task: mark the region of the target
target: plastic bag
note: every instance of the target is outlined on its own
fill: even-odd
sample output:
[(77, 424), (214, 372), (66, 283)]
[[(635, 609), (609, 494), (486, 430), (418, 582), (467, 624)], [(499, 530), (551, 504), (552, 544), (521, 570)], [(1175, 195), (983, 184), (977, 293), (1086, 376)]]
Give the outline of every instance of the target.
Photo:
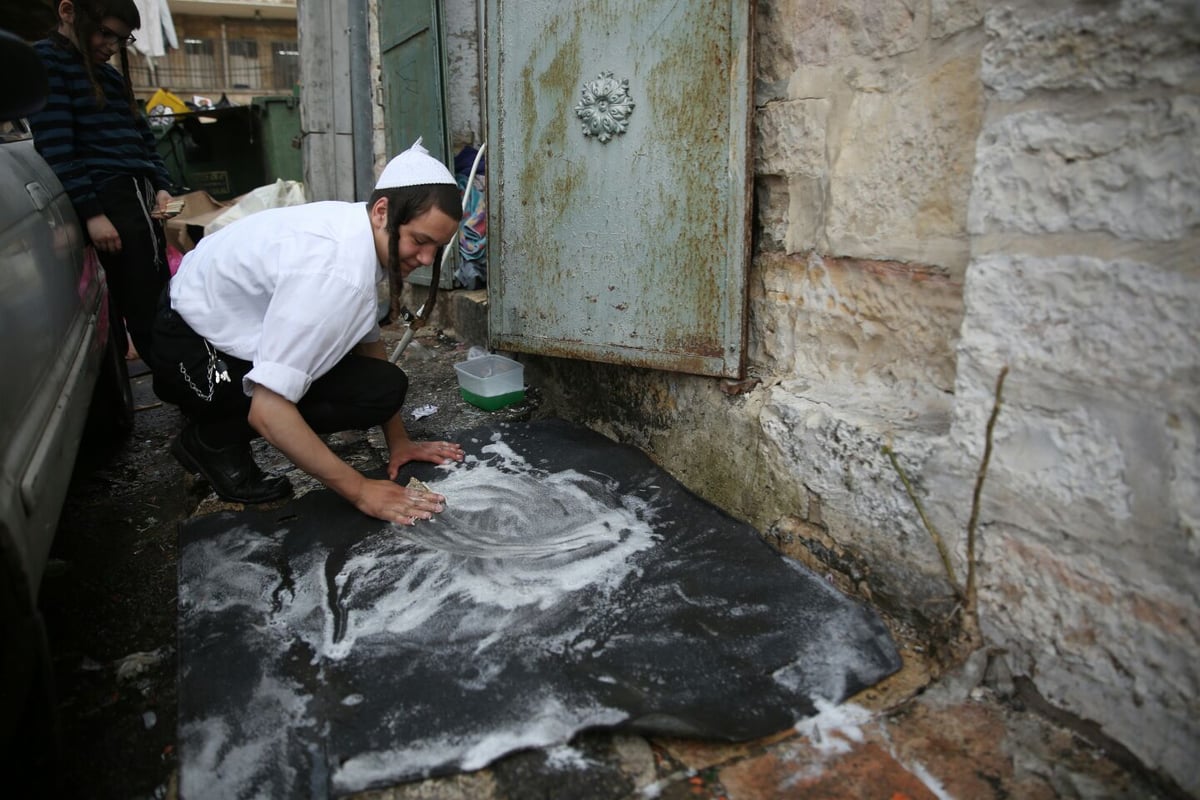
[(235, 204), (209, 222), (203, 230), (206, 236), (241, 218), (266, 209), (303, 204), (308, 202), (304, 182), (278, 179), (275, 183), (258, 187), (238, 198)]

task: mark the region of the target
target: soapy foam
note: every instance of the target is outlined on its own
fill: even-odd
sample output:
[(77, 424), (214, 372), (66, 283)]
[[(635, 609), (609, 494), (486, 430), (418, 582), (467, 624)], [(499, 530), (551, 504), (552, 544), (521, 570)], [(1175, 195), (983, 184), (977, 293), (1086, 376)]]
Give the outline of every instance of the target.
[[(447, 511), (413, 527), (381, 525), (357, 541), (320, 536), (291, 542), (285, 529), (266, 534), (242, 527), (187, 544), (179, 601), (189, 624), (207, 624), (211, 615), (220, 615), (220, 625), (239, 625), (239, 668), (261, 670), (255, 697), (228, 702), (223, 713), (190, 720), (180, 734), (187, 745), (182, 775), (192, 800), (266, 792), (266, 796), (302, 795), (314, 779), (347, 791), (454, 769), (474, 770), (515, 749), (564, 745), (580, 730), (620, 725), (630, 712), (606, 706), (609, 691), (554, 694), (550, 686), (513, 697), (528, 672), (562, 660), (586, 664), (608, 649), (672, 647), (679, 634), (657, 629), (628, 632), (623, 627), (631, 599), (620, 589), (633, 576), (688, 563), (678, 546), (666, 562), (642, 558), (674, 523), (640, 495), (624, 494), (610, 477), (569, 470), (551, 472), (529, 463), (495, 434), (478, 455), (437, 469), (425, 483), (447, 497)], [(835, 602), (835, 610), (790, 606), (785, 627), (826, 631), (772, 675), (789, 694), (842, 698), (855, 661), (853, 629), (862, 621)], [(770, 611), (770, 603), (706, 593), (687, 581), (649, 582), (636, 593), (638, 602), (687, 608), (696, 630), (723, 635), (705, 619), (748, 616), (753, 621)], [(409, 682), (415, 674), (439, 684), (436, 692), (387, 697), (357, 676), (382, 663)], [(633, 680), (598, 669), (585, 675), (595, 688), (645, 681), (651, 692), (667, 678), (652, 671), (635, 673)], [(851, 725), (830, 725), (831, 704), (818, 704), (821, 733), (845, 744), (858, 730)], [(470, 718), (442, 719), (445, 697), (482, 705)], [(346, 721), (369, 722), (373, 735), (340, 737)], [(320, 686), (339, 687), (327, 700), (338, 712), (322, 717)], [(330, 740), (356, 749), (331, 759), (321, 747)], [(547, 756), (566, 769), (572, 757), (568, 747)]]
[[(189, 546), (179, 602), (190, 611), (212, 616), (236, 608), (272, 610), (250, 638), (255, 649), (277, 654), (260, 660), (263, 673), (254, 696), (232, 724), (221, 716), (190, 722), (181, 733), (189, 743), (189, 797), (235, 796), (265, 788), (274, 796), (290, 795), (302, 789), (286, 754), (290, 736), (310, 737), (318, 726), (307, 707), (312, 697), (290, 683), (281, 670), (298, 641), (308, 646), (315, 666), (349, 659), (366, 640), (417, 646), (476, 639), (475, 654), (520, 638), (527, 627), (582, 590), (601, 595), (615, 590), (635, 568), (632, 556), (654, 545), (653, 511), (642, 499), (617, 493), (614, 483), (569, 470), (552, 473), (537, 469), (495, 436), (480, 456), (442, 469), (427, 485), (448, 498), (447, 511), (412, 528), (386, 525), (339, 554), (318, 548), (285, 555), (286, 530), (265, 537), (242, 526)], [(626, 718), (624, 712), (605, 707), (569, 708), (547, 696), (532, 717), (525, 714), (495, 728), (422, 740), (401, 751), (357, 754), (336, 768), (334, 785), (350, 791), (402, 772), (434, 770), (454, 761), (474, 770), (515, 749), (563, 744), (580, 728), (614, 725)], [(486, 691), (504, 670), (507, 649), (491, 658), (478, 658), (453, 680), (469, 690)], [(576, 641), (582, 633), (577, 624), (538, 632), (542, 651), (589, 650), (596, 642)], [(361, 694), (351, 692), (338, 700), (344, 708), (367, 702)], [(262, 771), (266, 764), (276, 764), (274, 779)]]
[[(388, 526), (353, 547), (335, 578), (338, 601), (347, 609), (344, 632), (329, 624), (320, 650), (326, 658), (344, 658), (360, 638), (381, 635), (420, 635), (420, 628), (450, 640), (481, 639), (481, 646), (538, 612), (547, 611), (576, 591), (612, 592), (634, 568), (631, 557), (655, 543), (649, 506), (635, 497), (616, 494), (600, 480), (572, 471), (544, 473), (532, 467), (500, 441), (483, 448), (494, 457), (446, 470), (428, 486), (449, 499), (446, 511), (413, 527)], [(454, 628), (430, 625), (451, 602), (465, 602), (472, 610), (458, 617)]]

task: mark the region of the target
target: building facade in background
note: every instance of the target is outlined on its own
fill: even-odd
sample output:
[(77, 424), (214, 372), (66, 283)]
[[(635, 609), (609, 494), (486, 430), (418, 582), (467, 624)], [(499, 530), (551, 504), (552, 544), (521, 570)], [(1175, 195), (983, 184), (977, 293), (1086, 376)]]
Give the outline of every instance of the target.
[[(144, 14), (142, 36), (148, 34), (147, 27), (156, 24), (172, 24), (178, 48), (167, 46), (163, 55), (148, 55), (135, 49), (131, 52), (130, 67), (135, 91), (139, 97), (148, 97), (161, 88), (178, 96), (186, 102), (194, 102), (197, 96), (218, 103), (222, 97), (234, 104), (248, 104), (253, 97), (294, 93), (298, 82), (300, 58), (296, 19), (296, 0), (165, 0), (170, 13), (161, 17), (151, 13)], [(144, 0), (144, 5), (153, 6), (156, 0)]]

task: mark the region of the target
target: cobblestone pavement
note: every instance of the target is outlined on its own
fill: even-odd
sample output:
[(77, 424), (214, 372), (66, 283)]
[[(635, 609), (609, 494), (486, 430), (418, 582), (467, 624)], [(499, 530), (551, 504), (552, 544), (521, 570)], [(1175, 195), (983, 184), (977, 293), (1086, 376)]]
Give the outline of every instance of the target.
[[(1106, 749), (1036, 713), (1020, 684), (986, 671), (986, 653), (953, 674), (938, 677), (915, 638), (896, 628), (906, 665), (899, 674), (806, 724), (761, 741), (724, 744), (599, 732), (583, 734), (564, 749), (516, 753), (481, 771), (357, 794), (358, 800), (528, 800), (532, 798), (727, 798), (734, 800), (813, 798), (1145, 798), (1178, 796), (1129, 764), (1120, 751)], [(134, 379), (138, 411), (133, 438), (107, 462), (86, 453), (64, 513), (42, 597), (58, 683), (64, 746), (61, 797), (125, 798), (176, 797), (175, 712), (176, 531), (180, 520), (228, 507), (175, 463), (167, 448), (180, 423), (176, 409), (156, 402), (146, 375)], [(466, 358), (466, 345), (434, 329), (423, 330), (401, 360), (412, 381), (407, 409), (435, 405), (436, 413), (407, 423), (413, 438), (446, 438), (487, 422), (538, 416), (540, 398), (535, 387), (521, 404), (489, 414), (460, 401), (452, 364)], [(384, 448), (378, 431), (330, 436), (331, 446), (356, 467), (378, 466)], [(263, 442), (255, 449), (267, 469), (291, 470), (289, 462)], [(315, 487), (310, 477), (290, 470), (297, 494)], [(389, 329), (384, 336), (394, 343), (398, 332)]]

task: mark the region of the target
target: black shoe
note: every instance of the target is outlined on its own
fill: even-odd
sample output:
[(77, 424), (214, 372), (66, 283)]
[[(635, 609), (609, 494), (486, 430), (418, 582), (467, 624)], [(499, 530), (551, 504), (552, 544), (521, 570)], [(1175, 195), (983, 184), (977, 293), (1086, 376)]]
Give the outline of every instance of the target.
[(199, 438), (195, 425), (187, 425), (173, 441), (171, 447), (172, 453), (183, 466), (190, 471), (200, 474), (209, 481), (216, 494), (223, 500), (241, 503), (263, 503), (281, 499), (290, 496), (292, 492), (291, 484), (285, 476), (272, 477), (263, 473), (253, 459), (248, 443), (237, 444), (218, 449), (207, 447)]

